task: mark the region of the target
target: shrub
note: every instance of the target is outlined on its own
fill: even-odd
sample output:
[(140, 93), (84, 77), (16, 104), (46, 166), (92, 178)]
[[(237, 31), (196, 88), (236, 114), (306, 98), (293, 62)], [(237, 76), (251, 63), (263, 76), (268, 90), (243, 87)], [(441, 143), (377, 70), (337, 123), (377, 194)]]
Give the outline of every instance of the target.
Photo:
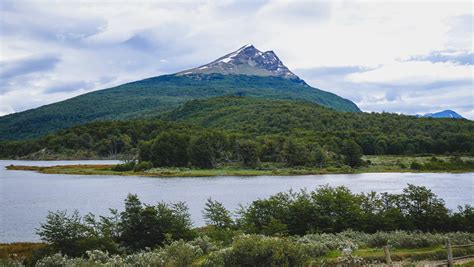
[(133, 170), (135, 166), (135, 162), (133, 161), (125, 163), (121, 164), (118, 164), (112, 167), (112, 170), (115, 171), (122, 172), (129, 171)]
[(188, 243), (182, 240), (178, 240), (180, 241), (175, 241), (168, 245), (163, 248), (162, 250), (164, 253), (166, 261), (169, 265), (174, 266), (191, 266), (194, 260), (195, 260), (203, 254), (203, 250), (199, 246)]
[(410, 169), (415, 170), (420, 170), (423, 166), (422, 164), (416, 161), (412, 161), (410, 165)]
[(308, 257), (304, 252), (303, 245), (287, 238), (279, 237), (270, 237), (259, 235), (242, 235), (235, 239), (230, 248), (223, 249), (212, 253), (205, 262), (205, 266), (303, 266)]
[(189, 243), (200, 248), (204, 254), (208, 254), (213, 251), (217, 250), (219, 248), (219, 244), (218, 244), (209, 237), (207, 236), (199, 236)]
[(153, 164), (151, 162), (147, 161), (142, 161), (138, 163), (133, 167), (133, 171), (138, 172), (145, 171), (150, 169), (153, 168)]

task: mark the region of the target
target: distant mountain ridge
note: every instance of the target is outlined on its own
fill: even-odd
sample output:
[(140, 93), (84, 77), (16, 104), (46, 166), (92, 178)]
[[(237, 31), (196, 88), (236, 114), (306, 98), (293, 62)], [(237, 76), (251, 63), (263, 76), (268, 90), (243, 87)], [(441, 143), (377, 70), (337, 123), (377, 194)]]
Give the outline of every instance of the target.
[(431, 113), (427, 113), (423, 115), (417, 115), (418, 117), (433, 118), (447, 118), (460, 119), (464, 119), (464, 117), (463, 117), (454, 111), (447, 109), (449, 110), (444, 110), (439, 112)]
[(205, 99), (218, 96), (235, 95), (254, 97), (263, 99), (302, 100), (318, 104), (338, 111), (353, 112), (361, 112), (356, 104), (335, 94), (311, 87), (290, 71), (272, 51), (262, 52), (251, 45), (247, 45), (233, 52), (210, 63), (194, 69), (170, 75), (163, 75), (129, 83), (106, 89), (95, 91), (62, 101), (33, 109), (0, 117), (0, 140), (16, 140), (32, 138), (47, 134), (62, 129), (98, 120), (118, 120), (155, 117), (161, 113), (178, 107), (188, 101), (196, 99)]

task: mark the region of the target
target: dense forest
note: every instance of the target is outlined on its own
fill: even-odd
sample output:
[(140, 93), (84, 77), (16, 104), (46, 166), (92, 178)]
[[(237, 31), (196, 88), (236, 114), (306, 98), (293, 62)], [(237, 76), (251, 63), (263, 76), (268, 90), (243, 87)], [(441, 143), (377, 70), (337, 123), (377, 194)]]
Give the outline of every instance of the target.
[(276, 77), (264, 77), (256, 76), (211, 74), (213, 75), (188, 75), (184, 76), (168, 75), (159, 76), (125, 84), (104, 90), (99, 90), (56, 103), (29, 110), (0, 117), (0, 140), (18, 140), (37, 137), (59, 130), (86, 123), (101, 120), (109, 120), (132, 119), (156, 117), (158, 113), (171, 110), (191, 100), (228, 95), (244, 95), (266, 99), (293, 99), (309, 101), (341, 111), (359, 112), (358, 107), (350, 101), (334, 94), (311, 87), (303, 83)]
[(474, 150), (474, 122), (463, 120), (422, 118), (392, 114), (360, 113), (338, 112), (312, 103), (278, 100), (266, 100), (236, 96), (232, 96), (203, 100), (194, 100), (173, 111), (162, 114), (159, 119), (96, 122), (74, 127), (35, 139), (23, 141), (8, 141), (0, 142), (0, 157), (7, 158), (29, 157), (34, 158), (120, 158), (145, 162), (141, 168), (165, 166), (192, 166), (204, 168), (210, 168), (230, 162), (239, 162), (248, 167), (253, 167), (260, 162), (276, 162), (291, 166), (310, 166), (345, 165), (356, 167), (365, 164), (360, 158), (362, 154), (369, 155), (390, 155), (436, 154), (471, 155)]
[[(418, 255), (418, 259), (439, 258), (439, 251), (429, 251), (444, 244), (447, 237), (455, 244), (466, 244), (474, 241), (473, 231), (474, 209), (468, 205), (454, 212), (448, 210), (442, 200), (425, 187), (409, 185), (401, 193), (397, 194), (369, 192), (357, 194), (344, 187), (319, 187), (312, 191), (283, 192), (264, 199), (256, 200), (234, 212), (226, 209), (224, 205), (216, 200), (208, 199), (202, 211), (206, 226), (195, 229), (186, 203), (169, 203), (145, 204), (135, 195), (127, 196), (122, 211), (112, 210), (109, 216), (81, 215), (77, 212), (69, 213), (65, 211), (50, 212), (45, 221), (38, 230), (38, 234), (46, 244), (40, 247), (25, 263), (38, 266), (87, 266), (91, 263), (97, 266), (308, 266), (308, 261), (349, 250), (364, 248), (376, 249), (389, 244), (391, 249), (404, 248), (405, 257), (410, 257), (407, 249), (424, 248), (425, 254)], [(473, 249), (454, 251), (459, 255), (469, 254)], [(441, 250), (441, 259), (446, 254)]]

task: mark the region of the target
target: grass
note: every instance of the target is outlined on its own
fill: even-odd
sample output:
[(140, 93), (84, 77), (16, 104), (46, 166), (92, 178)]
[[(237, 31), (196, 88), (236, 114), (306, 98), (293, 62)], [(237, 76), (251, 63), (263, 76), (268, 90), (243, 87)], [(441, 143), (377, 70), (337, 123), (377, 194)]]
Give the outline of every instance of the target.
[[(397, 262), (409, 262), (434, 261), (443, 261), (447, 259), (447, 254), (446, 249), (441, 246), (437, 246), (435, 247), (413, 248), (403, 248), (397, 249), (391, 248), (390, 253), (392, 261)], [(353, 255), (361, 257), (367, 262), (374, 263), (381, 263), (385, 262), (385, 255), (382, 248), (362, 248), (364, 249), (359, 249), (353, 252)], [(312, 262), (316, 267), (318, 261), (323, 261), (329, 263), (336, 263), (337, 258), (341, 256), (341, 252), (337, 250), (334, 250), (329, 252), (324, 256)], [(453, 252), (454, 257), (468, 255), (472, 255), (474, 252), (474, 248), (461, 249), (455, 248)], [(460, 266), (474, 266), (474, 259), (465, 259), (467, 260), (456, 261), (460, 263)]]
[(45, 248), (47, 245), (43, 243), (34, 243), (23, 242), (19, 243), (0, 243), (0, 266), (3, 260), (14, 259), (14, 260), (29, 259), (33, 256), (33, 253), (37, 250)]
[[(443, 170), (431, 169), (413, 170), (409, 168), (411, 162), (416, 161), (422, 163), (429, 162), (432, 156), (364, 156), (364, 160), (372, 162), (370, 165), (356, 169), (352, 169), (348, 167), (330, 167), (326, 168), (302, 167), (289, 168), (280, 164), (266, 163), (255, 169), (244, 168), (237, 165), (228, 165), (212, 169), (176, 168), (154, 168), (150, 170), (137, 172), (131, 171), (112, 171), (113, 165), (73, 165), (51, 166), (46, 167), (42, 166), (25, 166), (13, 165), (7, 166), (7, 170), (18, 170), (35, 171), (48, 174), (64, 174), (87, 175), (111, 175), (134, 176), (169, 177), (198, 177), (221, 176), (244, 176), (277, 175), (282, 176), (305, 175), (330, 174), (363, 173), (402, 172), (452, 172), (456, 173), (469, 172), (474, 172), (473, 168), (462, 169), (458, 170)], [(439, 156), (438, 159), (448, 162), (450, 157), (444, 156)], [(474, 157), (463, 157), (462, 160), (474, 160)]]

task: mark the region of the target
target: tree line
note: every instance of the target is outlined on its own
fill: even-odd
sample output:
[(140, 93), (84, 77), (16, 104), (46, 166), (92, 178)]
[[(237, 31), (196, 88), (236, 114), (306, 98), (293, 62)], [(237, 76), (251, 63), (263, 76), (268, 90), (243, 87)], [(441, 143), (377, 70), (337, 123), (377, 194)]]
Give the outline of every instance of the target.
[(92, 214), (81, 216), (76, 212), (69, 214), (64, 211), (50, 212), (45, 221), (38, 230), (38, 235), (50, 245), (44, 253), (60, 252), (72, 256), (79, 256), (90, 250), (98, 249), (112, 253), (119, 253), (124, 250), (130, 252), (151, 248), (168, 244), (174, 240), (190, 240), (203, 235), (220, 242), (230, 244), (235, 236), (243, 234), (261, 234), (269, 236), (301, 236), (318, 233), (337, 233), (349, 230), (371, 233), (399, 230), (431, 232), (453, 232), (458, 231), (473, 232), (474, 209), (468, 205), (454, 212), (447, 209), (443, 201), (427, 188), (420, 186), (408, 185), (401, 194), (377, 193), (373, 192), (356, 194), (345, 187), (336, 187), (322, 186), (313, 191), (283, 192), (264, 199), (256, 200), (234, 212), (227, 210), (223, 204), (209, 198), (202, 213), (207, 226), (194, 229), (186, 203), (166, 203), (162, 202), (152, 205), (142, 203), (136, 195), (129, 195), (125, 200), (124, 209), (120, 212), (112, 209), (110, 216), (96, 216)]
[[(474, 151), (474, 123), (466, 120), (419, 118), (393, 114), (343, 113), (309, 103), (274, 100), (253, 99), (246, 97), (223, 97), (206, 100), (198, 100), (189, 102), (181, 108), (163, 115), (158, 119), (96, 122), (74, 127), (38, 138), (24, 141), (0, 141), (0, 158), (36, 157), (81, 158), (133, 157), (152, 162), (157, 166), (182, 166), (188, 164), (201, 167), (211, 167), (223, 162), (240, 161), (249, 166), (258, 161), (265, 162), (280, 162), (290, 166), (306, 165), (321, 166), (328, 164), (343, 164), (351, 166), (359, 166), (364, 162), (347, 158), (349, 154), (381, 155), (456, 154), (472, 155)], [(201, 160), (198, 154), (204, 155)]]

